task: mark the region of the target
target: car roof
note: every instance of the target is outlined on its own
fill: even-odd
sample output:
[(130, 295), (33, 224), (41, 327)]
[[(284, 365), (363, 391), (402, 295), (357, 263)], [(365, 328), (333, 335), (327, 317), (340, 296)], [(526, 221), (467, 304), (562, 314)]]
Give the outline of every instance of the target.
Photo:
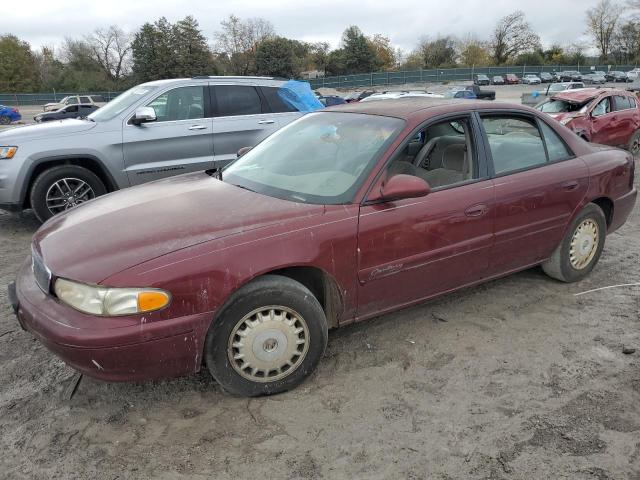
[(225, 82), (242, 84), (243, 83), (254, 84), (258, 83), (268, 85), (279, 85), (285, 82), (287, 80), (281, 78), (264, 76), (195, 76), (197, 77), (186, 78), (166, 79), (147, 82), (141, 85), (156, 86), (166, 86), (174, 84), (217, 82)]
[[(409, 97), (377, 102), (359, 102), (328, 107), (323, 111), (366, 114), (393, 117), (411, 121), (419, 121), (428, 116), (434, 116), (446, 113), (453, 113), (460, 111), (480, 110), (485, 109), (536, 112), (532, 109), (523, 105), (477, 100), (448, 99), (421, 97)], [(427, 109), (430, 115), (425, 115)]]
[(612, 93), (626, 95), (630, 93), (623, 90), (610, 88), (585, 88), (583, 89), (569, 90), (557, 93), (551, 98), (576, 102), (585, 102), (599, 96), (604, 93)]

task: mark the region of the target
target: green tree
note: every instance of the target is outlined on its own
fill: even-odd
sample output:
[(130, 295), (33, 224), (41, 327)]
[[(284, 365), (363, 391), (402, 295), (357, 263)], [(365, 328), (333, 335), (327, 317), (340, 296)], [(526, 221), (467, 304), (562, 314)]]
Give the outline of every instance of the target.
[(132, 44), (133, 74), (138, 82), (144, 82), (158, 79), (171, 78), (173, 75), (175, 60), (173, 56), (173, 30), (171, 25), (166, 18), (163, 17), (154, 23), (145, 23), (135, 35)]
[(225, 69), (228, 73), (239, 75), (248, 75), (255, 72), (255, 57), (259, 44), (265, 40), (275, 36), (275, 32), (271, 23), (261, 18), (254, 18), (243, 20), (233, 14), (221, 22), (221, 29), (214, 34), (216, 54), (224, 59)]
[(540, 38), (531, 28), (525, 17), (524, 12), (517, 11), (500, 19), (495, 28), (490, 42), (493, 58), (496, 63), (501, 64), (507, 63), (514, 60), (520, 54), (540, 48)]
[(461, 42), (458, 44), (460, 64), (466, 66), (486, 66), (490, 64), (490, 52), (484, 43), (472, 38), (466, 40)]
[(256, 70), (259, 75), (280, 76), (280, 77), (291, 78), (298, 76), (301, 70), (301, 63), (295, 53), (296, 47), (296, 41), (281, 37), (274, 37), (263, 41), (258, 45), (256, 53)]
[(197, 20), (191, 16), (187, 16), (182, 20), (178, 21), (172, 28), (173, 45), (173, 50), (172, 54), (174, 59), (172, 74), (177, 77), (188, 77), (196, 75), (208, 75), (217, 73), (213, 63), (212, 55), (207, 44), (207, 41), (199, 28)]
[(3, 71), (0, 77), (0, 91), (9, 93), (30, 92), (36, 91), (40, 88), (39, 73), (37, 67), (36, 59), (31, 51), (29, 44), (20, 40), (15, 35), (5, 35), (0, 37), (0, 57)]
[(327, 58), (325, 70), (328, 75), (343, 75), (348, 73), (346, 63), (346, 55), (344, 49), (337, 49), (330, 52), (327, 56)]
[(370, 39), (370, 43), (375, 53), (376, 62), (374, 67), (378, 70), (391, 70), (395, 68), (397, 61), (395, 51), (389, 38), (380, 34), (376, 34)]
[(448, 68), (456, 66), (456, 55), (455, 42), (453, 38), (449, 36), (440, 37), (432, 41), (426, 40), (422, 42), (419, 48), (423, 58), (424, 66), (428, 68), (446, 67)]
[(376, 66), (376, 52), (368, 39), (357, 26), (350, 26), (343, 32), (342, 39), (342, 45), (345, 73), (365, 73), (373, 71)]

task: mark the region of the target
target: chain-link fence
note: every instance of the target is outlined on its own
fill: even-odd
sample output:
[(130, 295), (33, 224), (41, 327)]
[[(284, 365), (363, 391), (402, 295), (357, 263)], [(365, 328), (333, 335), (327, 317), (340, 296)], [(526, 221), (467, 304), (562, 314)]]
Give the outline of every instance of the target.
[(474, 74), (484, 74), (490, 77), (496, 75), (515, 74), (519, 76), (527, 74), (539, 74), (543, 72), (580, 71), (583, 75), (595, 71), (606, 71), (614, 70), (629, 71), (636, 67), (631, 65), (619, 66), (599, 65), (593, 66), (573, 65), (550, 66), (512, 66), (440, 69), (404, 71), (376, 72), (364, 74), (347, 75), (324, 77), (308, 80), (313, 88), (350, 88), (389, 85), (398, 85), (414, 83), (467, 81), (472, 80)]
[(67, 96), (73, 96), (77, 95), (84, 96), (89, 95), (102, 97), (103, 102), (107, 102), (118, 96), (121, 92), (102, 91), (100, 92), (90, 92), (84, 93), (73, 92), (69, 93), (47, 92), (23, 94), (0, 94), (0, 104), (3, 104), (15, 106), (36, 105), (40, 105), (53, 102), (57, 102)]

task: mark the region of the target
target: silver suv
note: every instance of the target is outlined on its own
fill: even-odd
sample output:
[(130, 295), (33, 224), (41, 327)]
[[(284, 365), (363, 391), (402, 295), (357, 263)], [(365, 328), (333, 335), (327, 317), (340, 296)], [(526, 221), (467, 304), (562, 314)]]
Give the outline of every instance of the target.
[(57, 213), (111, 191), (182, 173), (218, 168), (235, 159), (239, 148), (253, 145), (303, 114), (282, 100), (277, 91), (284, 81), (268, 77), (195, 77), (190, 79), (162, 80), (139, 85), (125, 92), (86, 118), (18, 127), (0, 133), (0, 209), (15, 211), (31, 208), (42, 222)]

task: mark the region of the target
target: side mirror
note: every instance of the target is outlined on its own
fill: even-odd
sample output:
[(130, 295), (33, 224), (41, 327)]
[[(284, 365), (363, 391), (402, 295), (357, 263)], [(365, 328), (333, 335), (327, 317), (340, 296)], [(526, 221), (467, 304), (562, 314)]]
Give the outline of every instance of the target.
[(133, 125), (140, 125), (143, 123), (153, 122), (157, 120), (155, 110), (151, 107), (140, 107), (136, 109), (134, 116), (131, 121)]
[(367, 200), (371, 202), (383, 200), (386, 201), (391, 201), (412, 198), (424, 197), (430, 193), (430, 186), (426, 181), (416, 176), (403, 174), (398, 174), (393, 176), (378, 188), (374, 187)]
[(241, 157), (250, 151), (253, 147), (243, 147), (237, 151), (237, 158), (239, 158)]

